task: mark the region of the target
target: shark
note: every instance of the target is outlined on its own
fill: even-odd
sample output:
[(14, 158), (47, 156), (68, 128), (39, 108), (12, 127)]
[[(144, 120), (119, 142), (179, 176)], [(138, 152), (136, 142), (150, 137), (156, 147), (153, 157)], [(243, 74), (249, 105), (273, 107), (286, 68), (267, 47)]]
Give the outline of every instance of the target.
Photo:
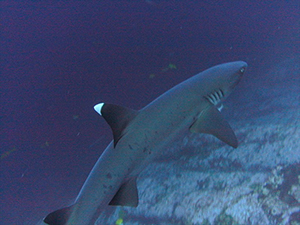
[(92, 225), (96, 223), (98, 217), (108, 205), (137, 207), (139, 202), (137, 183), (138, 176), (144, 168), (165, 150), (166, 146), (183, 132), (187, 130), (194, 133), (204, 133), (213, 135), (220, 140), (234, 148), (238, 148), (238, 142), (234, 131), (217, 108), (231, 93), (243, 76), (247, 67), (247, 63), (242, 61), (235, 61), (214, 66), (193, 76), (170, 89), (140, 110), (135, 110), (121, 106), (107, 103), (100, 103), (94, 106), (95, 111), (103, 117), (112, 129), (113, 139), (101, 155), (89, 174), (74, 203), (69, 206), (55, 211), (47, 215), (44, 219), (45, 223), (51, 225)]

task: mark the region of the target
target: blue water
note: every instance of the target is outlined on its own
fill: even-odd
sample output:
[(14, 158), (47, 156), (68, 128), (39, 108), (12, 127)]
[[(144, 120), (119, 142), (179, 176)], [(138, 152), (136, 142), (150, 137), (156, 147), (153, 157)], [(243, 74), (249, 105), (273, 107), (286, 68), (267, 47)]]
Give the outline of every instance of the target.
[[(279, 76), (273, 80), (271, 71), (280, 63), (292, 58), (286, 67), (293, 66), (299, 71), (299, 66), (300, 44), (299, 37), (300, 5), (299, 1), (197, 1), (151, 1), (125, 1), (73, 2), (35, 2), (5, 1), (1, 2), (1, 116), (1, 177), (0, 224), (30, 225), (36, 224), (50, 212), (73, 202), (93, 165), (112, 138), (110, 128), (98, 114), (94, 112), (93, 107), (96, 103), (104, 101), (121, 105), (135, 109), (139, 109), (176, 84), (203, 70), (220, 63), (239, 60), (246, 61), (249, 66), (245, 76), (229, 100), (229, 106), (235, 108), (235, 113), (226, 112), (229, 118), (240, 121), (247, 120), (250, 124), (252, 119), (269, 114), (276, 111), (276, 104), (263, 108), (260, 103), (270, 99), (278, 98), (282, 107), (297, 107), (297, 100), (290, 102), (281, 97), (276, 85), (281, 84), (280, 90), (299, 82), (299, 78)], [(291, 95), (299, 95), (299, 90), (295, 86)], [(264, 95), (259, 91), (267, 87)], [(279, 119), (281, 111), (277, 112)]]

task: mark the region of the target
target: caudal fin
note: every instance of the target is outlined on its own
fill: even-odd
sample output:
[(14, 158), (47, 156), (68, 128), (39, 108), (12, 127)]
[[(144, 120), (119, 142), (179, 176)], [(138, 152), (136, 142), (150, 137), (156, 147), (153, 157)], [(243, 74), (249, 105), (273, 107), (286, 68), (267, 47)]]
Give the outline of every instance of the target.
[(44, 220), (45, 223), (49, 225), (63, 225), (67, 224), (69, 216), (70, 216), (72, 210), (73, 204), (72, 206), (66, 207), (55, 211), (47, 215), (45, 219)]

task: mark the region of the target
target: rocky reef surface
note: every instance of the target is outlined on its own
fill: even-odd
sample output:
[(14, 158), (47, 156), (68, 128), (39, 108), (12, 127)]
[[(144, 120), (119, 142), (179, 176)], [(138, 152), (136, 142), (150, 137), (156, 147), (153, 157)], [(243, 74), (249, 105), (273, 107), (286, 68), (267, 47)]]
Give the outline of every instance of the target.
[[(140, 202), (138, 208), (120, 207), (113, 207), (107, 210), (99, 219), (97, 224), (126, 224), (199, 225), (255, 224), (272, 225), (278, 224), (285, 225), (300, 225), (300, 88), (300, 65), (299, 60), (291, 59), (270, 71), (268, 82), (274, 80), (271, 86), (267, 86), (264, 90), (257, 91), (256, 95), (262, 97), (261, 101), (240, 106), (250, 115), (241, 120), (230, 121), (240, 143), (237, 150), (227, 146), (212, 136), (206, 135), (189, 133), (181, 139), (176, 141), (162, 157), (147, 167), (138, 178), (138, 186)], [(282, 77), (287, 74), (292, 77), (287, 84)], [(239, 119), (239, 114), (233, 116)], [(271, 76), (272, 70), (275, 75)]]

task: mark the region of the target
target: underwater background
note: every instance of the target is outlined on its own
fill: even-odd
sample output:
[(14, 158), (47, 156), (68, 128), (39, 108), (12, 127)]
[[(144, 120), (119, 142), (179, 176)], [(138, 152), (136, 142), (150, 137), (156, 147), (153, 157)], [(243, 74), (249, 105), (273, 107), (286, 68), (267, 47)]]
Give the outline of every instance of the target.
[(93, 106), (100, 102), (108, 102), (136, 109), (141, 108), (178, 83), (208, 68), (221, 63), (242, 60), (248, 62), (248, 69), (240, 84), (225, 102), (222, 113), (232, 126), (239, 140), (239, 147), (235, 150), (209, 135), (185, 133), (167, 148), (163, 155), (142, 172), (138, 180), (140, 203), (137, 208), (109, 207), (100, 217), (96, 224), (185, 224), (189, 225), (212, 224), (300, 224), (300, 15), (300, 4), (299, 0), (273, 1), (147, 1), (65, 1), (57, 2), (39, 1), (1, 1), (1, 98), (0, 225), (28, 225), (39, 224), (48, 213), (72, 203), (95, 162), (112, 138), (109, 126), (94, 110)]

